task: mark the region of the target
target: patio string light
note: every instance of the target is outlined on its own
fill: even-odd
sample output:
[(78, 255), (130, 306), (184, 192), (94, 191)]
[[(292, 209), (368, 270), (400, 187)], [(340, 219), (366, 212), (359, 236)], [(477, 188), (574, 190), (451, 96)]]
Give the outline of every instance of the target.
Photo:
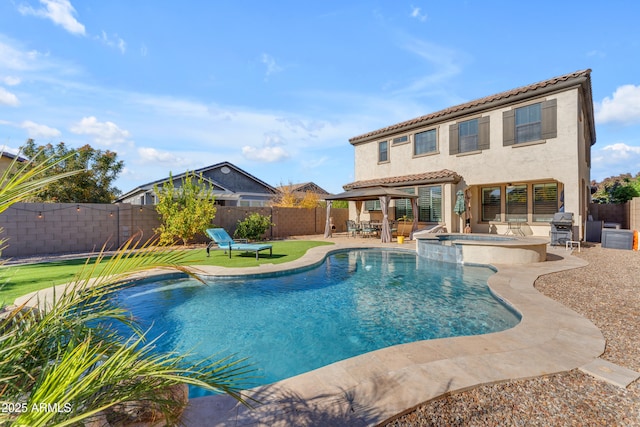
[[(47, 208), (38, 207), (34, 208), (26, 208), (13, 205), (10, 210), (31, 213), (35, 215), (37, 219), (43, 219), (45, 215), (50, 213), (75, 209), (78, 214), (85, 210), (97, 211), (106, 213), (109, 217), (113, 218), (115, 213), (120, 211), (120, 207), (116, 205), (112, 208), (105, 208), (92, 206), (88, 204), (84, 205), (75, 204), (67, 206)], [(55, 204), (42, 203), (42, 205), (51, 206), (55, 206)], [(140, 207), (139, 211), (143, 213), (143, 208)]]

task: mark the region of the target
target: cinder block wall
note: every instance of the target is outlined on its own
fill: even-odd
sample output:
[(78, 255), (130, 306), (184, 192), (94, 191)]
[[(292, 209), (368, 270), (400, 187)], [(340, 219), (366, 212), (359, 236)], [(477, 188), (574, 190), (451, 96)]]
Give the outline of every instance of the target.
[(629, 202), (629, 206), (630, 230), (636, 230), (640, 231), (640, 197), (636, 197)]
[(141, 211), (128, 205), (68, 203), (61, 204), (43, 203), (16, 203), (0, 216), (0, 225), (3, 229), (2, 238), (7, 239), (7, 247), (2, 252), (3, 257), (27, 256), (32, 255), (98, 251), (104, 246), (108, 249), (117, 249), (129, 236), (141, 231), (144, 242), (153, 235), (153, 229), (160, 224), (158, 216), (153, 208)]
[[(301, 208), (266, 207), (262, 208), (238, 207), (224, 207), (219, 207), (213, 222), (215, 227), (223, 227), (231, 236), (236, 231), (237, 223), (255, 212), (265, 216), (271, 216), (271, 221), (274, 225), (266, 233), (266, 238), (286, 238), (291, 236), (320, 234), (324, 233), (326, 217), (326, 208), (305, 209)], [(332, 209), (331, 213), (338, 232), (346, 231), (346, 222), (349, 213), (347, 209)]]
[(623, 204), (590, 204), (589, 212), (593, 217), (594, 220), (607, 222), (620, 223), (622, 229), (630, 229), (630, 211), (631, 201), (628, 202)]
[[(105, 245), (108, 250), (118, 249), (128, 238), (136, 236), (143, 243), (155, 237), (154, 229), (159, 228), (160, 220), (154, 206), (144, 206), (125, 204), (87, 204), (17, 203), (0, 215), (0, 227), (4, 228), (0, 238), (6, 239), (7, 247), (2, 250), (2, 257), (12, 257), (98, 251)], [(223, 227), (233, 236), (238, 221), (255, 212), (265, 215), (270, 215), (274, 224), (267, 233), (266, 238), (285, 238), (290, 236), (320, 234), (324, 233), (326, 214), (326, 209), (219, 207), (212, 226)], [(345, 222), (348, 217), (348, 209), (332, 209), (331, 213), (337, 232), (345, 231)], [(209, 240), (204, 235), (196, 237), (195, 242), (205, 242)]]

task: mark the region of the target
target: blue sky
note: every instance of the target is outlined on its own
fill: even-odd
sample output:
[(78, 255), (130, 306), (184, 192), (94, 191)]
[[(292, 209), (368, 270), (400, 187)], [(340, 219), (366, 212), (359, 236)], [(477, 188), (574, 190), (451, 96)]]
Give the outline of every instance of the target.
[(127, 167), (115, 185), (125, 192), (140, 184), (227, 160), (272, 185), (313, 181), (332, 193), (342, 191), (342, 185), (353, 181), (353, 148), (347, 141), (351, 137), (474, 99), (591, 67), (596, 120), (597, 143), (593, 148), (592, 180), (640, 170), (640, 3), (629, 1), (589, 2), (435, 1), (332, 1), (312, 2), (117, 0), (3, 0), (0, 5), (0, 144), (14, 150), (30, 137), (40, 144), (63, 142), (75, 148), (88, 143), (97, 148), (116, 151)]

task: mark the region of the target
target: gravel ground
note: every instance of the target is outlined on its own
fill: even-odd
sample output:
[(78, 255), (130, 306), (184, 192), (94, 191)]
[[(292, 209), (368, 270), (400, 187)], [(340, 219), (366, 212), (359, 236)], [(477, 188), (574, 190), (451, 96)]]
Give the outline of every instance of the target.
[[(596, 379), (578, 370), (526, 380), (520, 380), (482, 386), (463, 392), (447, 395), (424, 404), (403, 416), (386, 424), (387, 427), (428, 426), (640, 426), (640, 382), (636, 381), (624, 389)], [(601, 330), (606, 340), (606, 349), (601, 358), (629, 369), (640, 372), (640, 252), (608, 249), (597, 246), (583, 247), (582, 252), (574, 251), (574, 255), (587, 260), (589, 266), (540, 277), (535, 284), (536, 289), (589, 319)]]

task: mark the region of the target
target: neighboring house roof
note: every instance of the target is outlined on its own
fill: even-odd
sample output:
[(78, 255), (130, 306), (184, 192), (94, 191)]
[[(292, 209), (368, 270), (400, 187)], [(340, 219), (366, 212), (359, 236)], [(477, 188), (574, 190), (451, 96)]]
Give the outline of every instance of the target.
[[(206, 174), (212, 174), (218, 170), (222, 171), (225, 175), (233, 171), (247, 178), (255, 183), (262, 190), (261, 193), (268, 194), (274, 194), (278, 191), (273, 187), (261, 180), (229, 162), (222, 162), (217, 164), (212, 165), (188, 172), (192, 172), (199, 176), (202, 175), (204, 180), (213, 186), (214, 193), (223, 193), (231, 196), (239, 193), (250, 194), (257, 194), (257, 191), (242, 191), (242, 189), (234, 188), (232, 183), (221, 183), (219, 179), (214, 179)], [(159, 186), (169, 181), (169, 177), (150, 182), (137, 187), (122, 195), (115, 202), (120, 202), (134, 196), (152, 191), (155, 186)], [(174, 181), (183, 179), (186, 175), (187, 171), (172, 176)]]
[(302, 193), (311, 192), (320, 195), (324, 195), (331, 194), (316, 184), (312, 182), (306, 182), (304, 183), (293, 184), (278, 186), (277, 188), (279, 191), (288, 190), (295, 193)]
[(21, 156), (7, 152), (1, 152), (0, 155), (1, 157), (5, 157), (8, 159), (12, 160), (16, 159), (19, 162), (23, 162), (27, 161), (27, 159)]
[(575, 86), (581, 86), (585, 99), (584, 104), (588, 112), (587, 116), (591, 137), (591, 145), (595, 144), (596, 139), (591, 86), (590, 68), (514, 89), (478, 99), (396, 124), (357, 136), (350, 138), (349, 142), (353, 145), (402, 131), (406, 131), (436, 122), (455, 119), (457, 117), (521, 101), (525, 98), (529, 98)]
[(461, 180), (461, 176), (451, 170), (443, 169), (444, 170), (400, 176), (378, 178), (374, 179), (357, 181), (344, 185), (343, 189), (348, 190), (368, 187), (381, 186), (390, 186), (413, 185), (433, 183), (451, 182), (456, 183)]

